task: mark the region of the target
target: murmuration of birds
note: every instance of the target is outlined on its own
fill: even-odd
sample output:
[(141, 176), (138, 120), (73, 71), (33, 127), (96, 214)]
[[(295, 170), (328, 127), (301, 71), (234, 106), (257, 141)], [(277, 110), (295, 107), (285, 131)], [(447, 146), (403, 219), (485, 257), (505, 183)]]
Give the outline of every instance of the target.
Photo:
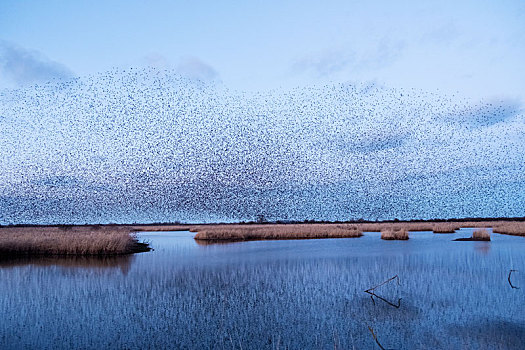
[(525, 119), (522, 105), (511, 100), (478, 100), (414, 89), (389, 88), (371, 84), (336, 84), (254, 92), (234, 90), (219, 83), (207, 83), (182, 77), (173, 72), (149, 68), (123, 70), (118, 69), (90, 76), (0, 92), (0, 224), (45, 223), (224, 222), (252, 220), (261, 215), (270, 220), (296, 220), (415, 219), (468, 217), (524, 216), (525, 180)]

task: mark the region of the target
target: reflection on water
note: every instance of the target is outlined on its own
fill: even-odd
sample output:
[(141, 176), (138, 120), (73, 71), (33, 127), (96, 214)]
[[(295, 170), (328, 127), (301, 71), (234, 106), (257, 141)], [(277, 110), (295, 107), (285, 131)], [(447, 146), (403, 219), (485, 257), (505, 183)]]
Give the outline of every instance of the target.
[(80, 268), (96, 270), (119, 269), (122, 273), (127, 274), (135, 257), (132, 255), (124, 255), (120, 256), (62, 256), (50, 257), (46, 256), (30, 257), (23, 256), (19, 257), (0, 258), (0, 268), (7, 268), (19, 266), (59, 267), (75, 269)]
[[(384, 348), (408, 349), (427, 348), (521, 348), (525, 337), (524, 290), (511, 288), (507, 279), (510, 268), (519, 271), (512, 274), (512, 284), (525, 286), (525, 249), (525, 238), (493, 234), (491, 242), (451, 242), (454, 238), (471, 236), (468, 228), (452, 235), (437, 235), (430, 233), (411, 233), (410, 241), (382, 241), (377, 233), (366, 233), (362, 238), (288, 241), (259, 241), (212, 245), (197, 245), (190, 232), (146, 233), (140, 235), (150, 241), (156, 251), (135, 255), (127, 260), (90, 264), (86, 262), (39, 262), (0, 264), (0, 308), (2, 315), (0, 326), (0, 348), (258, 348), (262, 349), (291, 348), (378, 348), (371, 334), (371, 328)], [(373, 291), (387, 300), (402, 300), (398, 309), (377, 298), (373, 301), (364, 290), (375, 286), (397, 274), (401, 283), (386, 283)]]

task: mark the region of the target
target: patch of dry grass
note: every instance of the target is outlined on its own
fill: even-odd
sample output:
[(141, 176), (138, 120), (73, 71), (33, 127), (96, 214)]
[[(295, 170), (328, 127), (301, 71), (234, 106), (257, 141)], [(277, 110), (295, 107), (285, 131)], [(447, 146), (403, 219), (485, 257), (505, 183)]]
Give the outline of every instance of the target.
[(452, 233), (461, 228), (481, 228), (494, 227), (493, 232), (525, 236), (525, 222), (513, 221), (455, 221), (453, 222), (390, 222), (335, 224), (268, 224), (260, 225), (252, 224), (248, 225), (240, 224), (194, 225), (189, 225), (189, 231), (198, 233), (195, 237), (198, 240), (220, 241), (237, 240), (291, 239), (359, 237), (364, 232), (381, 232), (385, 239), (408, 239), (408, 232), (429, 231), (436, 233)]
[(484, 228), (480, 228), (482, 229), (477, 229), (473, 231), (472, 238), (473, 240), (477, 240), (490, 241), (490, 234), (488, 230)]
[(521, 236), (525, 236), (525, 222), (506, 222), (504, 223), (500, 223), (493, 226), (493, 232), (496, 233), (512, 235)]
[(150, 250), (148, 244), (140, 243), (133, 234), (130, 234), (130, 228), (123, 226), (97, 226), (72, 226), (38, 227), (9, 227), (0, 229), (0, 255), (6, 256), (27, 255), (74, 255), (78, 256), (91, 255), (118, 255)]
[(357, 225), (347, 224), (267, 224), (263, 225), (214, 225), (195, 227), (194, 229), (198, 231), (194, 238), (197, 240), (222, 241), (261, 240), (301, 239), (332, 238), (349, 238), (362, 236), (362, 232)]
[(408, 231), (404, 228), (394, 227), (390, 227), (392, 228), (386, 228), (381, 231), (381, 239), (386, 240), (408, 240), (409, 236)]
[(455, 233), (455, 231), (459, 229), (462, 225), (458, 223), (442, 222), (438, 222), (440, 223), (434, 223), (432, 226), (432, 231), (435, 233), (441, 234), (450, 233)]
[(189, 231), (190, 229), (190, 225), (134, 225), (130, 227), (134, 231), (160, 232), (167, 231)]

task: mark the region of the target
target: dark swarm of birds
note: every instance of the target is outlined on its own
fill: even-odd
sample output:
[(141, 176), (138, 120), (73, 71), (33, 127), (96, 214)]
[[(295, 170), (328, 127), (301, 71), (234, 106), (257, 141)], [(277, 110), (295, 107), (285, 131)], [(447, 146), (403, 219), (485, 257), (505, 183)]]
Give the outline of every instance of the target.
[(0, 92), (0, 224), (50, 223), (225, 222), (252, 220), (263, 215), (267, 220), (356, 220), (470, 217), (523, 216), (525, 192), (525, 120), (522, 106), (514, 100), (495, 100), (477, 101), (457, 95), (384, 87), (372, 84), (338, 84), (254, 92), (232, 90), (220, 83), (208, 83), (182, 77), (173, 72), (151, 68), (116, 70), (96, 75)]

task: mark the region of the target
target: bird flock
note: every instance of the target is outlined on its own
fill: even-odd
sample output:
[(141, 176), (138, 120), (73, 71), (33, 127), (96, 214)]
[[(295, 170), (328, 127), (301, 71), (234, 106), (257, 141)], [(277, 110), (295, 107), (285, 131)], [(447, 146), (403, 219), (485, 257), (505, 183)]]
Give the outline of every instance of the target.
[(208, 83), (183, 77), (171, 71), (152, 68), (116, 69), (95, 75), (0, 92), (0, 224), (51, 223), (211, 222), (253, 220), (260, 214), (269, 220), (305, 220), (402, 219), (495, 216), (524, 216), (525, 184), (525, 117), (520, 103), (512, 100), (478, 100), (436, 92), (384, 87), (373, 84), (335, 84), (249, 92), (231, 89), (220, 83)]

